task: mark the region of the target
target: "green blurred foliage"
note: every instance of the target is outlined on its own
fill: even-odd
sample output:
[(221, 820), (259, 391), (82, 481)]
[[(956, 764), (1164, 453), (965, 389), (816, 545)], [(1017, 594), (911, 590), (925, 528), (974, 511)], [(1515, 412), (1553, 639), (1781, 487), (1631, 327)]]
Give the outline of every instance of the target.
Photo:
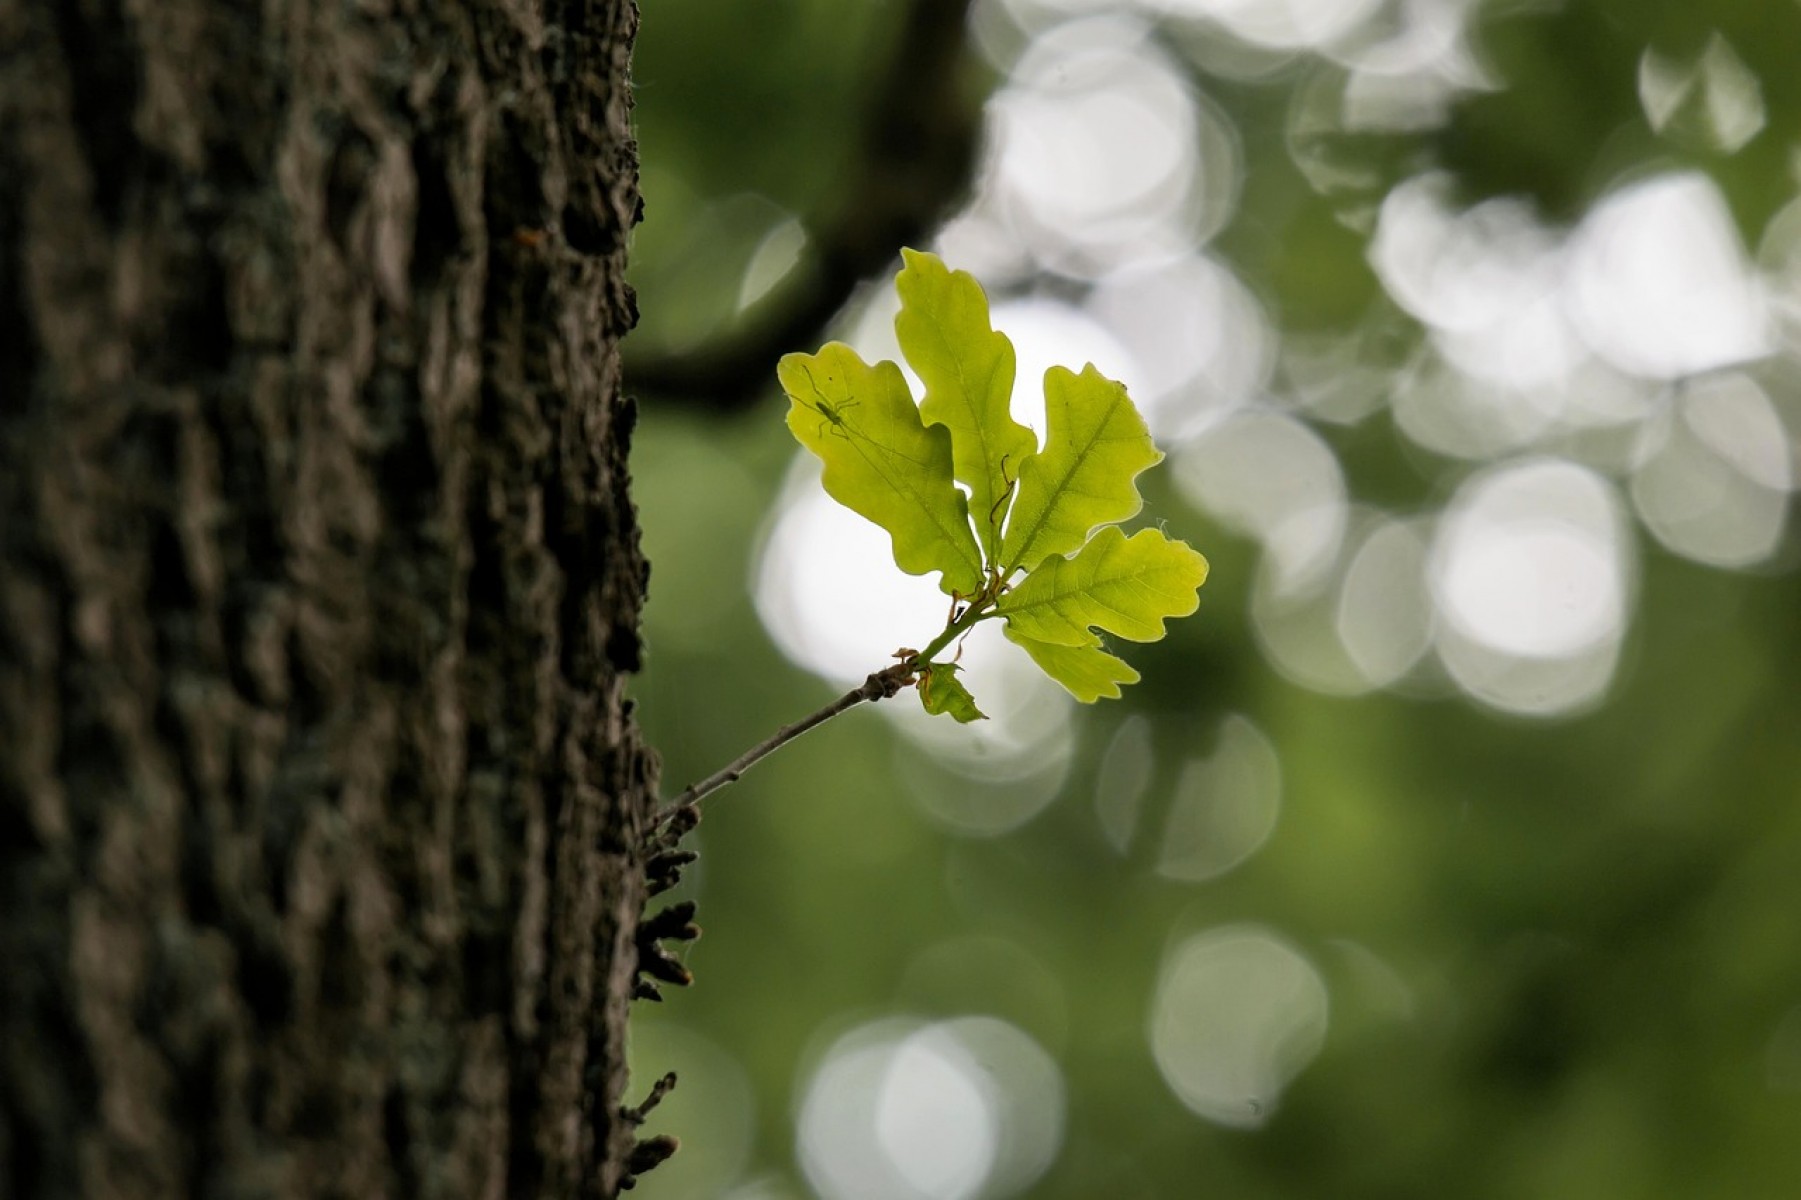
[(889, 4), (845, 4), (838, 0), (777, 0), (751, 5), (720, 4), (713, 0), (657, 0), (647, 7), (633, 67), (638, 134), (642, 148), (645, 219), (633, 243), (634, 276), (643, 301), (637, 341), (660, 348), (685, 346), (732, 325), (741, 277), (759, 243), (788, 218), (814, 216), (831, 205), (832, 187), (851, 168), (861, 114), (860, 89), (883, 61), (884, 40), (900, 10)]
[[(1525, 192), (1559, 217), (1573, 218), (1622, 172), (1673, 163), (1706, 169), (1719, 182), (1747, 233), (1754, 237), (1779, 207), (1794, 197), (1787, 159), (1801, 134), (1801, 80), (1792, 69), (1792, 48), (1801, 41), (1801, 7), (1752, 0), (1585, 0), (1536, 8), (1491, 3), (1481, 40), (1497, 73), (1514, 86), (1467, 101), (1437, 141), (1444, 160), (1476, 195)], [(1642, 119), (1635, 84), (1637, 62), (1646, 49), (1671, 57), (1694, 57), (1715, 35), (1726, 38), (1759, 81), (1770, 125), (1737, 154), (1722, 154), (1714, 147), (1654, 136)]]
[[(636, 1013), (637, 1087), (673, 1066), (684, 1078), (651, 1125), (682, 1137), (683, 1152), (639, 1184), (645, 1198), (810, 1196), (797, 1160), (795, 1119), (810, 1074), (834, 1035), (879, 1017), (990, 1014), (1015, 1024), (1057, 1060), (1068, 1096), (1063, 1142), (1029, 1196), (1573, 1200), (1779, 1200), (1801, 1189), (1801, 1065), (1779, 1062), (1780, 1033), (1801, 1005), (1801, 620), (1793, 522), (1766, 565), (1735, 572), (1686, 561), (1637, 528), (1638, 570), (1620, 666), (1600, 705), (1577, 715), (1525, 720), (1480, 707), (1444, 680), (1354, 697), (1325, 696), (1289, 680), (1266, 659), (1250, 617), (1260, 554), (1152, 472), (1144, 478), (1149, 515), (1206, 552), (1213, 566), (1200, 613), (1133, 655), (1145, 681), (1076, 717), (1074, 764), (1053, 803), (1016, 830), (983, 839), (944, 829), (912, 799), (985, 789), (901, 738), (879, 713), (857, 710), (786, 749), (709, 802), (690, 881), (706, 934), (687, 957), (698, 983)], [(1303, 55), (1252, 77), (1196, 76), (1239, 133), (1245, 181), (1236, 216), (1212, 246), (1260, 296), (1282, 334), (1369, 329), (1374, 365), (1398, 375), (1420, 340), (1369, 267), (1369, 216), (1390, 186), (1426, 168), (1447, 168), (1465, 199), (1524, 194), (1549, 223), (1574, 223), (1619, 180), (1674, 166), (1702, 170), (1719, 185), (1749, 246), (1796, 193), (1790, 161), (1801, 138), (1801, 5), (1755, 0), (1570, 0), (1566, 4), (1487, 4), (1473, 38), (1498, 87), (1461, 97), (1438, 126), (1409, 134), (1340, 136), (1297, 148), (1287, 114), (1335, 65)], [(729, 324), (746, 262), (783, 219), (829, 211), (834, 181), (854, 152), (860, 95), (898, 18), (897, 5), (656, 0), (646, 6), (636, 71), (648, 217), (633, 253), (649, 339), (676, 342)], [(739, 416), (650, 396), (633, 465), (652, 575), (647, 669), (636, 690), (671, 793), (836, 692), (781, 657), (750, 598), (759, 554), (794, 454), (772, 378), (766, 402)], [(1235, 922), (1279, 930), (1317, 969), (1332, 1002), (1325, 1042), (1258, 1129), (1227, 1128), (1190, 1113), (1161, 1078), (1144, 1033), (1164, 954), (1182, 935)], [(1229, 714), (1248, 716), (1280, 755), (1282, 807), (1274, 834), (1253, 857), (1216, 879), (1188, 884), (1157, 875), (1155, 839), (1186, 759), (1209, 752)], [(1648, 127), (1634, 83), (1646, 48), (1689, 58), (1719, 32), (1761, 82), (1767, 127), (1730, 155)], [(1433, 512), (1477, 466), (1421, 451), (1382, 407), (1360, 422), (1316, 425), (1338, 458), (1354, 500), (1401, 512)], [(1095, 816), (1104, 754), (1129, 719), (1149, 730), (1153, 766), (1133, 835), (1119, 853)], [(1321, 187), (1298, 160), (1346, 167)], [(1793, 378), (1766, 381), (1795, 418)]]

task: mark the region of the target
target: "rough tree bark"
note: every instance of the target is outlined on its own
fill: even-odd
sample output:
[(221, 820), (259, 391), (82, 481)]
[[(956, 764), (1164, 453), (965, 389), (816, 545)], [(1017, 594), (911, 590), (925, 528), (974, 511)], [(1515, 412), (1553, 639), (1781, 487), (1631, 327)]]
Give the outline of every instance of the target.
[(624, 465), (633, 409), (620, 399), (616, 344), (635, 318), (622, 264), (638, 201), (626, 70), (636, 14), (629, 0), (0, 0), (0, 1195), (44, 1196), (612, 1196), (627, 1179), (635, 1123), (622, 1111), (624, 1032), (645, 890), (640, 842), (655, 784), (621, 688), (638, 661), (637, 616), (646, 583)]

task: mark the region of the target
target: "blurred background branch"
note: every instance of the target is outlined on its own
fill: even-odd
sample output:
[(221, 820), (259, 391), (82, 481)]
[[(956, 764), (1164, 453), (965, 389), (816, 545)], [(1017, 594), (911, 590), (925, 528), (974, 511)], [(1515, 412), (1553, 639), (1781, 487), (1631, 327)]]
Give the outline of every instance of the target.
[(975, 66), (967, 52), (967, 0), (909, 0), (887, 62), (866, 100), (856, 159), (823, 202), (821, 216), (805, 221), (805, 250), (770, 293), (759, 299), (731, 326), (688, 348), (639, 351), (633, 342), (626, 351), (626, 387), (653, 400), (727, 412), (738, 410), (768, 391), (778, 357), (797, 348), (813, 348), (856, 289), (896, 258), (901, 247), (922, 241), (968, 189), (979, 134), (980, 97), (971, 91)]

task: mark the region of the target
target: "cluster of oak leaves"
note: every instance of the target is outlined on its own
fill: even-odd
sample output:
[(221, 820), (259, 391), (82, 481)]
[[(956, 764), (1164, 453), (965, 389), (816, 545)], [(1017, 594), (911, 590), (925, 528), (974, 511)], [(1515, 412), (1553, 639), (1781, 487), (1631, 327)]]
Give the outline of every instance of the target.
[(1010, 339), (991, 328), (986, 296), (969, 273), (950, 270), (934, 255), (907, 249), (896, 286), (902, 303), (895, 324), (903, 355), (925, 386), (924, 399), (916, 404), (898, 364), (885, 360), (870, 366), (842, 342), (783, 358), (777, 372), (791, 405), (786, 421), (794, 436), (824, 463), (823, 484), (829, 496), (888, 531), (898, 567), (912, 575), (937, 571), (952, 603), (945, 629), (922, 651), (898, 652), (913, 669), (926, 710), (969, 721), (982, 717), (952, 662), (936, 658), (981, 620), (1003, 619), (1005, 635), (1081, 702), (1114, 697), (1139, 674), (1103, 647), (1101, 633), (1146, 643), (1165, 636), (1164, 619), (1193, 613), (1209, 567), (1202, 554), (1150, 527), (1127, 536), (1117, 526), (1142, 508), (1135, 476), (1162, 459), (1124, 387), (1087, 365), (1080, 374), (1055, 366), (1045, 373), (1046, 444), (1010, 415), (1016, 360)]

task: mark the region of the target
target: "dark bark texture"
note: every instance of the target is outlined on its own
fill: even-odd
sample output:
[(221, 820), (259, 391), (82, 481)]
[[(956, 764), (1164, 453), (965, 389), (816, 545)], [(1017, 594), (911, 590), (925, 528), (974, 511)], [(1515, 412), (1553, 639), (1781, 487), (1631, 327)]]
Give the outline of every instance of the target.
[(638, 206), (626, 67), (636, 18), (630, 0), (0, 0), (0, 1196), (612, 1196), (626, 1180), (634, 1124), (622, 1111), (624, 1033), (645, 890), (639, 845), (656, 783), (621, 688), (638, 661), (637, 621), (645, 580), (624, 461), (633, 410), (619, 396), (617, 341), (634, 321), (623, 247)]

